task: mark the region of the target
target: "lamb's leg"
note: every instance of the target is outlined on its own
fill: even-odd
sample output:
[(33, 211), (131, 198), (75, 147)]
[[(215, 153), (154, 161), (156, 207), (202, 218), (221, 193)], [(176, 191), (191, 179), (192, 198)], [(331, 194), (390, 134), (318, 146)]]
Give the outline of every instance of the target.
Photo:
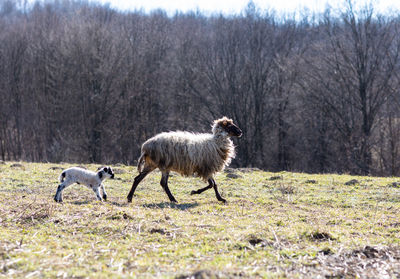
[(100, 195), (100, 185), (98, 186), (92, 186), (92, 190), (95, 192), (97, 200), (102, 201), (102, 199)]
[(65, 188), (73, 183), (74, 182), (71, 182), (67, 180), (64, 181), (60, 184), (59, 185), (57, 189), (56, 193), (54, 197), (54, 200), (57, 202), (61, 202), (63, 201), (62, 196), (62, 192)]
[(195, 191), (191, 191), (190, 195), (191, 194), (192, 195), (196, 194), (200, 194), (205, 191), (209, 189), (213, 188), (213, 183), (211, 179), (208, 180), (209, 184), (209, 185), (205, 187)]
[(162, 177), (160, 183), (162, 187), (165, 191), (169, 198), (171, 202), (177, 202), (173, 195), (171, 193), (168, 187), (168, 182), (169, 172), (164, 172), (163, 170), (162, 175)]
[(105, 190), (105, 188), (103, 184), (100, 185), (102, 192), (103, 195), (102, 196), (104, 201), (108, 200), (107, 199), (107, 194)]
[(144, 168), (142, 172), (138, 173), (140, 174), (135, 177), (135, 178), (131, 189), (127, 197), (128, 202), (131, 202), (135, 191), (138, 185), (147, 175), (149, 173), (154, 170), (154, 168), (150, 168), (146, 167), (148, 168)]
[(223, 201), (221, 202), (226, 203), (226, 200), (220, 196), (219, 191), (218, 193), (217, 185), (214, 179), (212, 178), (210, 179), (213, 185), (213, 187), (215, 191), (216, 196), (218, 200), (219, 201)]

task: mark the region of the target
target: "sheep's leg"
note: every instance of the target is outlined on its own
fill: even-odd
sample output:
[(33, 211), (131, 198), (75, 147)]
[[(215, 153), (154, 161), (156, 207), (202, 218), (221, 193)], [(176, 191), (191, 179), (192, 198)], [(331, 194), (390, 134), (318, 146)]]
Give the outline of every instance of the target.
[(218, 201), (222, 201), (224, 204), (226, 201), (226, 200), (220, 196), (219, 191), (218, 193), (217, 185), (214, 179), (212, 178), (209, 180), (212, 182), (214, 190), (215, 190), (216, 198), (217, 196)]
[(60, 184), (59, 185), (57, 189), (56, 193), (54, 197), (54, 200), (57, 202), (61, 202), (63, 201), (62, 196), (62, 192), (65, 188), (73, 183), (74, 182), (71, 182), (67, 180), (66, 180)]
[(100, 185), (102, 192), (103, 195), (102, 196), (104, 201), (108, 200), (107, 199), (107, 194), (105, 190), (105, 188), (103, 184)]
[(144, 168), (142, 172), (138, 173), (140, 174), (135, 177), (135, 178), (131, 189), (127, 197), (128, 202), (131, 202), (135, 191), (138, 185), (147, 175), (149, 173), (155, 169), (153, 168)]
[(191, 194), (192, 195), (196, 194), (200, 194), (205, 191), (209, 189), (213, 188), (213, 183), (211, 179), (208, 180), (209, 184), (209, 185), (205, 187), (195, 191), (191, 191), (190, 195)]
[(171, 202), (177, 202), (173, 195), (171, 193), (168, 187), (168, 182), (169, 172), (162, 172), (162, 177), (160, 183), (162, 187), (165, 191), (169, 198)]
[(95, 192), (97, 200), (102, 201), (102, 199), (100, 195), (100, 186), (92, 186), (92, 190)]

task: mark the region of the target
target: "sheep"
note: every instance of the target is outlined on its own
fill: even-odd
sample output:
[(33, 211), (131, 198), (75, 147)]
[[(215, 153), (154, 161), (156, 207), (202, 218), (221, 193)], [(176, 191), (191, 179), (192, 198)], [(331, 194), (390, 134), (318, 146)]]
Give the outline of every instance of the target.
[(102, 196), (105, 202), (107, 199), (107, 194), (103, 185), (102, 181), (108, 178), (114, 179), (114, 175), (113, 171), (111, 167), (105, 167), (100, 169), (97, 173), (90, 171), (77, 167), (72, 167), (65, 170), (60, 174), (59, 179), (60, 183), (57, 189), (54, 199), (57, 202), (62, 202), (62, 191), (68, 186), (74, 183), (80, 184), (84, 184), (90, 188), (96, 193), (97, 200), (102, 201), (99, 189), (101, 188), (103, 194)]
[(160, 183), (171, 202), (177, 202), (168, 187), (168, 179), (170, 171), (174, 171), (179, 173), (184, 176), (187, 176), (196, 174), (206, 182), (209, 182), (207, 186), (196, 191), (192, 191), (190, 195), (199, 194), (209, 189), (214, 188), (217, 200), (225, 203), (227, 201), (220, 196), (213, 175), (217, 172), (222, 171), (224, 167), (229, 165), (231, 161), (235, 156), (235, 148), (229, 136), (241, 137), (242, 133), (241, 129), (233, 123), (231, 119), (224, 117), (213, 122), (212, 129), (212, 134), (197, 134), (183, 131), (169, 132), (161, 133), (149, 139), (142, 145), (141, 154), (138, 160), (138, 169), (139, 173), (135, 178), (127, 199), (130, 202), (139, 183), (152, 171), (157, 168), (162, 172), (162, 177)]

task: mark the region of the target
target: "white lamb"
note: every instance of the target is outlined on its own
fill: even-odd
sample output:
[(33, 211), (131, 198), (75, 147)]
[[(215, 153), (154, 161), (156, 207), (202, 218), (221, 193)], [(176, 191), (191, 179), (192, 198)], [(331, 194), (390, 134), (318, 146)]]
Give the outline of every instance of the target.
[(57, 202), (62, 202), (62, 191), (68, 186), (74, 183), (80, 184), (84, 184), (90, 188), (95, 192), (97, 199), (101, 201), (102, 199), (100, 195), (100, 187), (102, 190), (102, 196), (104, 200), (107, 200), (107, 195), (102, 181), (108, 178), (114, 178), (114, 174), (111, 167), (105, 167), (100, 169), (97, 173), (90, 171), (77, 167), (72, 167), (63, 171), (59, 177), (59, 181), (62, 183), (58, 187), (54, 199)]

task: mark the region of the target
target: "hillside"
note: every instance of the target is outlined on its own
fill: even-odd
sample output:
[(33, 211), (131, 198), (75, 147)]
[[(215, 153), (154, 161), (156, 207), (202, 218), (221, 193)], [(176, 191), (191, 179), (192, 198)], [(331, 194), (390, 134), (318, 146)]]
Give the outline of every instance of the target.
[[(73, 185), (64, 190), (64, 203), (58, 204), (53, 201), (59, 172), (73, 164), (46, 164), (19, 162), (3, 162), (0, 167), (0, 277), (102, 278), (143, 277), (184, 278), (191, 275), (195, 278), (262, 277), (331, 278), (354, 277), (400, 277), (400, 178), (358, 177), (346, 175), (313, 175), (286, 172), (272, 173), (251, 169), (229, 169), (215, 177), (221, 193), (229, 202), (225, 205), (217, 201), (212, 190), (193, 197), (189, 192), (205, 186), (198, 178), (184, 178), (175, 174), (170, 178), (169, 187), (179, 203), (172, 205), (159, 184), (160, 173), (154, 172), (141, 183), (131, 204), (126, 203), (126, 196), (137, 172), (134, 166), (113, 165), (117, 179), (104, 181), (109, 198), (107, 202), (97, 202), (92, 191), (81, 185)], [(96, 170), (99, 165), (84, 165), (87, 169)]]

